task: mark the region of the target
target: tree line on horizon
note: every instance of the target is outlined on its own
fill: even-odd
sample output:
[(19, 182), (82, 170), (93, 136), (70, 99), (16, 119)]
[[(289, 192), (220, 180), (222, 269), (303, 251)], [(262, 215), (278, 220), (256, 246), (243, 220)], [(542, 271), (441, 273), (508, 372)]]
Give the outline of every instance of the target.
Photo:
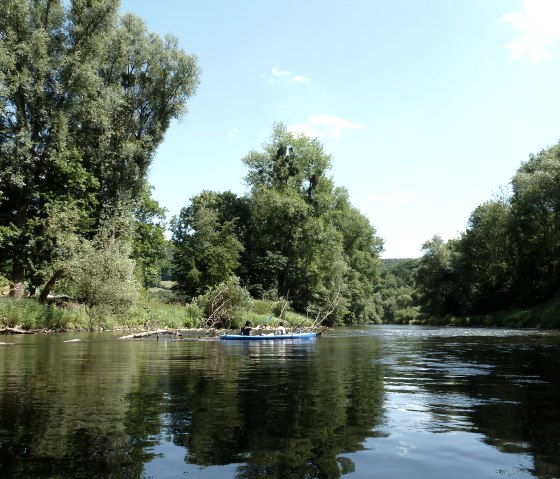
[(415, 287), (418, 303), (425, 314), (439, 317), (449, 315), (459, 316), (485, 314), (513, 307), (527, 307), (536, 305), (555, 296), (560, 288), (560, 142), (531, 156), (518, 169), (512, 179), (510, 191), (480, 205), (471, 213), (466, 230), (459, 237), (446, 242), (436, 235), (423, 245), (423, 255), (420, 260), (415, 280)]

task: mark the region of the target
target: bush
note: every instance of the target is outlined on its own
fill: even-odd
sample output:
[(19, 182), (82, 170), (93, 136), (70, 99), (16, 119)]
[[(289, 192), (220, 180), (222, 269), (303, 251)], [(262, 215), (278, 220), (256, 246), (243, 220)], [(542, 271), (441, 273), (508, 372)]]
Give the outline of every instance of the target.
[(275, 316), (279, 317), (283, 317), (285, 318), (287, 312), (291, 311), (290, 302), (284, 298), (281, 298), (277, 301), (276, 301), (273, 307), (272, 311)]
[(0, 324), (4, 327), (18, 327), (25, 330), (38, 329), (52, 329), (56, 330), (67, 329), (77, 329), (86, 327), (88, 320), (83, 308), (82, 307), (72, 308), (68, 305), (64, 308), (53, 305), (41, 305), (35, 299), (25, 298), (21, 299), (7, 298), (0, 298)]
[(192, 306), (200, 309), (203, 313), (206, 327), (226, 328), (227, 329), (240, 322), (243, 315), (243, 310), (247, 310), (251, 308), (252, 304), (252, 300), (248, 291), (240, 286), (238, 277), (232, 277), (227, 281), (213, 287), (209, 288), (205, 294), (198, 297), (193, 301)]
[(417, 321), (421, 314), (416, 307), (408, 307), (403, 309), (397, 309), (395, 312), (394, 321), (399, 324), (411, 324)]

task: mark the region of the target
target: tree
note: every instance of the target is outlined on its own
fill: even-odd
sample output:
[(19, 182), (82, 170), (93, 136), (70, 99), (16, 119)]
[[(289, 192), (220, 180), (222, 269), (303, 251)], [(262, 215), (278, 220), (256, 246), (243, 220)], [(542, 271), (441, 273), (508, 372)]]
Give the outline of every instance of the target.
[(32, 261), (34, 228), (46, 202), (55, 197), (68, 195), (85, 196), (87, 183), (94, 183), (81, 166), (80, 157), (69, 134), (69, 116), (73, 113), (80, 119), (79, 111), (84, 112), (92, 105), (92, 97), (98, 86), (96, 70), (107, 43), (109, 27), (116, 15), (117, 2), (97, 2), (86, 10), (76, 1), (70, 12), (66, 12), (59, 1), (39, 2), (7, 0), (0, 14), (0, 105), (2, 126), (0, 137), (0, 188), (5, 198), (0, 225), (12, 225), (11, 240), (3, 252), (11, 268), (10, 277), (13, 283), (13, 295), (22, 296), (26, 269)]
[(158, 202), (151, 198), (150, 191), (146, 188), (141, 197), (139, 203), (135, 210), (135, 217), (132, 247), (132, 256), (136, 263), (136, 268), (140, 276), (142, 285), (146, 288), (153, 285), (159, 285), (162, 270), (167, 267), (168, 262), (167, 251), (167, 241), (164, 233), (166, 228), (165, 219), (166, 210), (159, 206)]
[(419, 264), (420, 259), (387, 259), (383, 260), (383, 268), (380, 281), (375, 290), (379, 297), (379, 303), (383, 309), (382, 317), (385, 322), (395, 322), (401, 319), (405, 322), (414, 319), (419, 315), (416, 298), (416, 274)]
[(112, 241), (107, 239), (106, 235), (100, 234), (94, 241), (84, 240), (76, 253), (65, 265), (65, 275), (69, 294), (85, 306), (90, 318), (90, 329), (92, 329), (92, 319), (96, 314), (100, 317), (110, 314), (123, 314), (139, 300), (139, 287), (134, 275), (135, 263), (130, 257), (129, 243), (120, 240)]
[(0, 13), (0, 186), (3, 206), (0, 216), (0, 227), (10, 229), (0, 246), (5, 270), (13, 285), (12, 294), (22, 296), (25, 280), (34, 288), (47, 279), (39, 273), (45, 269), (36, 255), (35, 243), (42, 235), (49, 204), (70, 204), (84, 211), (90, 222), (82, 228), (81, 234), (91, 239), (95, 231), (108, 216), (120, 214), (121, 208), (139, 195), (145, 184), (146, 173), (154, 153), (172, 119), (178, 118), (186, 111), (185, 102), (194, 92), (198, 83), (197, 59), (181, 51), (174, 37), (160, 38), (147, 32), (142, 21), (126, 14), (119, 25), (118, 0), (75, 1), (45, 0), (6, 0)]
[(343, 277), (345, 305), (343, 316), (346, 323), (380, 322), (383, 318), (378, 302), (375, 298), (375, 291), (380, 278), (381, 261), (379, 257), (383, 249), (383, 240), (376, 235), (376, 231), (367, 218), (351, 205), (347, 190), (338, 187), (334, 192), (335, 198), (333, 208), (329, 215), (336, 229), (342, 236), (342, 242), (344, 262), (347, 266)]
[(461, 237), (457, 244), (457, 248), (461, 253), (457, 262), (456, 271), (464, 293), (462, 297), (462, 311), (469, 313), (483, 313), (497, 310), (505, 307), (512, 302), (512, 289), (515, 249), (512, 234), (512, 224), (511, 207), (507, 199), (498, 199), (484, 203), (476, 208), (471, 215), (466, 232)]
[(449, 314), (460, 314), (459, 301), (458, 302), (459, 291), (455, 269), (456, 259), (453, 240), (446, 243), (440, 236), (436, 236), (422, 245), (423, 254), (416, 275), (416, 285), (421, 307), (425, 313), (436, 316), (443, 316)]
[(517, 247), (518, 257), (516, 262), (514, 283), (515, 293), (522, 304), (533, 304), (549, 297), (557, 290), (560, 283), (560, 143), (531, 157), (528, 161), (520, 167), (512, 180), (513, 192), (511, 203), (514, 222), (514, 240)]
[[(382, 243), (365, 217), (350, 206), (344, 189), (335, 190), (332, 179), (327, 176), (332, 160), (324, 151), (319, 140), (289, 133), (283, 123), (274, 124), (270, 142), (265, 144), (262, 152), (252, 151), (242, 160), (249, 170), (246, 180), (251, 189), (249, 224), (247, 230), (246, 258), (248, 275), (245, 279), (253, 293), (276, 297), (290, 298), (296, 311), (321, 315), (321, 311), (333, 310), (332, 319), (354, 321), (370, 319), (374, 316), (372, 295)], [(350, 239), (354, 233), (360, 238), (354, 242)]]
[(234, 274), (240, 263), (239, 257), (243, 249), (243, 245), (238, 238), (237, 217), (228, 215), (241, 205), (233, 193), (218, 193), (205, 191), (191, 199), (191, 205), (182, 209), (178, 217), (174, 217), (171, 222), (172, 239), (174, 246), (174, 253), (172, 262), (173, 278), (176, 282), (176, 289), (185, 294), (191, 299), (205, 292), (207, 288), (215, 286), (230, 279)]

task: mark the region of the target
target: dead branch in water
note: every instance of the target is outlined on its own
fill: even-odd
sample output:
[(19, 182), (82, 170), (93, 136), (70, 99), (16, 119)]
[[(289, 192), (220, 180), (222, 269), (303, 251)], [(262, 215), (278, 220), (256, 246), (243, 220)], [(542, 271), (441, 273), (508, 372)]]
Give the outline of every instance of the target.
[(39, 331), (42, 331), (40, 330), (25, 330), (14, 328), (8, 327), (4, 327), (6, 328), (0, 329), (0, 334), (8, 335), (9, 334), (34, 334)]
[(172, 337), (177, 337), (181, 335), (180, 331), (178, 330), (156, 329), (158, 330), (148, 331), (145, 332), (132, 334), (120, 337), (119, 339), (131, 339), (138, 338), (147, 337), (155, 335), (158, 336), (161, 334), (168, 334), (174, 336)]

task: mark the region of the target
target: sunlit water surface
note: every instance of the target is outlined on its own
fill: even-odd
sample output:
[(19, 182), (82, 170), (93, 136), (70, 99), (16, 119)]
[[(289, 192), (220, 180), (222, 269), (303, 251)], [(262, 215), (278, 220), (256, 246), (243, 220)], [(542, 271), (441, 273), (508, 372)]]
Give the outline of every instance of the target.
[[(5, 478), (337, 478), (560, 478), (560, 336), (558, 332), (382, 326), (365, 326), (335, 329), (314, 340), (277, 342), (227, 342), (192, 335), (184, 340), (118, 340), (115, 334), (9, 336), (0, 339), (13, 345), (0, 347), (0, 477)], [(66, 343), (76, 337), (82, 342)]]

